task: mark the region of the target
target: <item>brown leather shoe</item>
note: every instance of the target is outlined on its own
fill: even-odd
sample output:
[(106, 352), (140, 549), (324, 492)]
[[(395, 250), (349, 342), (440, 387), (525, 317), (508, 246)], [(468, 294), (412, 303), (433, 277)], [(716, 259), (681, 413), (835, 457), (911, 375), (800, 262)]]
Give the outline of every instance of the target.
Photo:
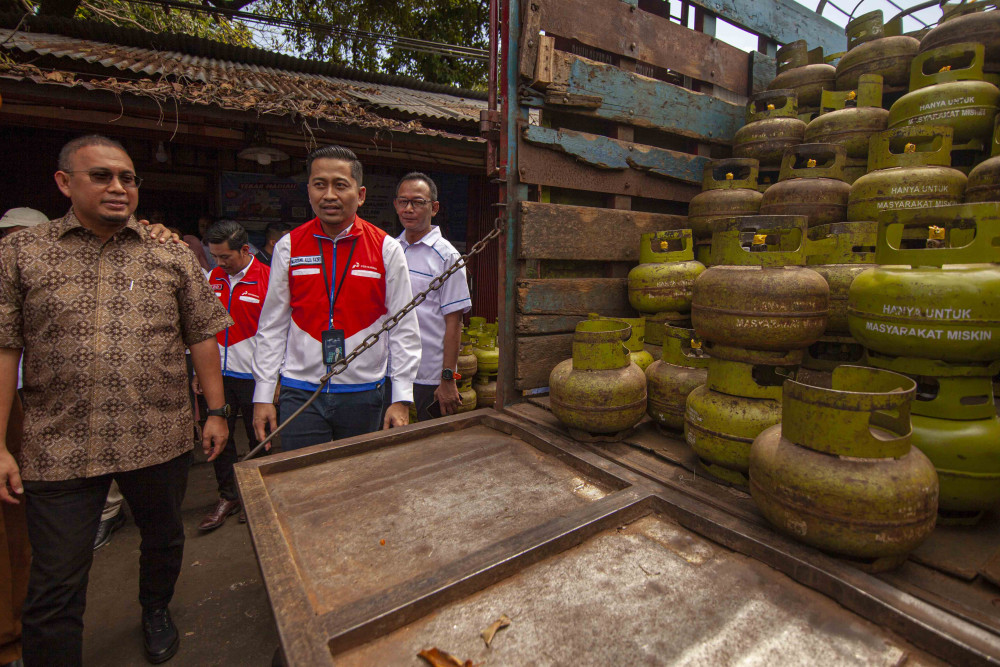
[(213, 511), (206, 516), (198, 526), (198, 530), (205, 532), (213, 530), (221, 526), (229, 516), (233, 515), (240, 511), (241, 505), (240, 500), (228, 500), (220, 498)]

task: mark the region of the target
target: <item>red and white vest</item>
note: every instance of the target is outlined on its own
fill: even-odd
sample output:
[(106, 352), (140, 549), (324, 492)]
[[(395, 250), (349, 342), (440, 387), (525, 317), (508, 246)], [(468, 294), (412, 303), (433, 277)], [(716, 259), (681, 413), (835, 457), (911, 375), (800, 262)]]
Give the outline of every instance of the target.
[(212, 289), (234, 321), (233, 325), (216, 334), (220, 350), (222, 372), (224, 376), (246, 379), (252, 379), (252, 365), (255, 348), (255, 337), (262, 308), (268, 289), (270, 269), (253, 257), (241, 279), (230, 289), (230, 277), (219, 267), (213, 268), (209, 280)]
[[(272, 257), (271, 280), (260, 321), (253, 371), (256, 382), (255, 402), (271, 402), (280, 371), (281, 385), (315, 391), (328, 368), (323, 362), (321, 332), (331, 328), (331, 299), (337, 297), (332, 309), (332, 328), (344, 330), (346, 355), (412, 299), (407, 263), (398, 242), (373, 225), (356, 216), (355, 222), (334, 240), (326, 235), (318, 218), (301, 225), (276, 243)], [(388, 352), (392, 354), (393, 401), (412, 400), (412, 386), (419, 363), (421, 346), (416, 315), (411, 311), (390, 333), (351, 363), (347, 370), (331, 379), (323, 389), (325, 393), (356, 392), (380, 386), (386, 375)]]

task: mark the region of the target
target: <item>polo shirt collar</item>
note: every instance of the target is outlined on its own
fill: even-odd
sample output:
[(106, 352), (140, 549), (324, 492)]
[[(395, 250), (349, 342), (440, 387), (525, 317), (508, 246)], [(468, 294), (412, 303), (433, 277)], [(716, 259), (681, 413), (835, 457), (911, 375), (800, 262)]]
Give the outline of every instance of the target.
[(397, 239), (404, 248), (408, 247), (408, 246), (422, 243), (429, 246), (433, 246), (437, 241), (442, 238), (442, 235), (439, 227), (435, 225), (431, 225), (429, 232), (426, 234), (414, 244), (409, 244), (406, 240), (406, 234), (405, 229)]
[[(72, 230), (79, 228), (86, 229), (82, 224), (71, 208), (67, 214), (61, 219), (57, 237), (61, 238)], [(122, 229), (131, 229), (141, 240), (143, 233), (145, 226), (140, 224), (134, 215), (131, 215)]]

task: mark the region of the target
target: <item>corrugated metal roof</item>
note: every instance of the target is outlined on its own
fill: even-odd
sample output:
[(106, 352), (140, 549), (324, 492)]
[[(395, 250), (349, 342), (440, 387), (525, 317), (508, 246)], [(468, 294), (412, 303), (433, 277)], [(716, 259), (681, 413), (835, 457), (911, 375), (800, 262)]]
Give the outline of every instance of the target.
[(316, 103), (347, 103), (373, 110), (389, 110), (408, 117), (467, 123), (478, 123), (480, 111), (487, 107), (483, 100), (383, 83), (369, 82), (329, 75), (299, 72), (254, 64), (212, 58), (175, 51), (126, 46), (55, 34), (18, 32), (11, 37), (11, 30), (0, 30), (0, 41), (6, 49), (56, 58), (84, 62), (104, 68), (128, 73), (132, 76), (164, 80), (183, 85), (196, 82), (241, 91), (256, 90), (268, 96), (275, 96)]

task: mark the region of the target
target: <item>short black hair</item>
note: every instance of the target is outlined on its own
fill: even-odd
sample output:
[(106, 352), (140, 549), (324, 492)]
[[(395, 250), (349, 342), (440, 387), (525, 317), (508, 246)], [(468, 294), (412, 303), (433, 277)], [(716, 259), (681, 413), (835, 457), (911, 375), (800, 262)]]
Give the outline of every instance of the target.
[(205, 240), (208, 243), (220, 244), (226, 242), (230, 250), (238, 250), (249, 243), (247, 231), (237, 222), (232, 220), (222, 220), (215, 223), (206, 231)]
[(266, 225), (264, 231), (266, 241), (267, 240), (279, 240), (283, 234), (291, 230), (291, 225), (284, 222), (271, 222)]
[(60, 171), (72, 171), (71, 157), (80, 149), (91, 146), (106, 146), (118, 149), (127, 154), (127, 152), (122, 144), (117, 141), (101, 135), (93, 134), (81, 136), (71, 140), (64, 145), (59, 153), (57, 166)]
[(416, 180), (425, 182), (428, 186), (430, 192), (431, 200), (436, 202), (438, 199), (438, 190), (435, 183), (427, 174), (417, 171), (413, 171), (402, 177), (398, 183), (396, 189), (396, 193), (398, 193), (400, 186), (405, 182)]
[(363, 169), (360, 161), (354, 152), (347, 148), (342, 146), (333, 145), (315, 149), (308, 155), (306, 172), (311, 175), (311, 168), (314, 161), (318, 159), (332, 159), (341, 160), (349, 163), (352, 179), (353, 177), (359, 187), (363, 185)]

